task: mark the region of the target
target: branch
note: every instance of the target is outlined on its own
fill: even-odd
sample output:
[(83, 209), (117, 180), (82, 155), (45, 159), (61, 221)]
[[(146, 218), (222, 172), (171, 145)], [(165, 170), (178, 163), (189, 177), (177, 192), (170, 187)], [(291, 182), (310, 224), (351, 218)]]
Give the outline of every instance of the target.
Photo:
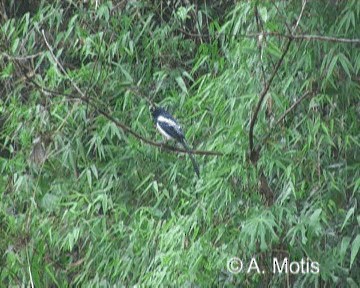
[[(252, 118), (250, 122), (249, 137), (250, 160), (255, 167), (259, 157), (260, 150), (262, 146), (260, 146), (255, 150), (254, 143), (254, 128), (261, 106), (270, 87), (285, 57), (287, 53), (294, 38), (292, 37), (296, 30), (299, 24), (306, 4), (306, 0), (303, 0), (302, 8), (297, 20), (296, 24), (292, 30), (290, 30), (289, 26), (285, 23), (291, 36), (289, 38), (284, 50), (273, 71), (268, 81), (260, 94), (258, 102), (254, 113)], [(274, 200), (274, 194), (270, 187), (268, 182), (262, 169), (260, 169), (259, 174), (259, 184), (260, 182), (259, 190), (260, 194), (264, 196), (268, 205), (272, 205)], [(273, 2), (274, 6), (277, 8), (276, 4)], [(288, 111), (285, 115), (290, 112)]]
[(254, 127), (263, 101), (277, 72), (280, 67), (282, 63), (284, 58), (288, 51), (291, 43), (292, 42), (292, 38), (290, 38), (287, 43), (283, 53), (280, 58), (275, 67), (273, 73), (260, 94), (258, 103), (257, 104), (256, 108), (250, 123), (249, 136), (250, 161), (255, 162), (257, 161), (257, 154), (254, 148)]
[(56, 62), (60, 69), (63, 73), (69, 80), (73, 86), (82, 97), (85, 97), (85, 95), (72, 79), (67, 73), (66, 71), (54, 54), (52, 48), (48, 42), (45, 35), (44, 30), (42, 30), (42, 34), (46, 45), (54, 61)]
[[(167, 149), (171, 151), (183, 153), (187, 153), (187, 150), (180, 148), (161, 143), (156, 142), (148, 139), (137, 133), (127, 126), (112, 116), (107, 112), (99, 107), (88, 99), (88, 98), (80, 96), (74, 96), (74, 95), (52, 90), (43, 87), (33, 80), (29, 78), (29, 81), (33, 84), (39, 89), (48, 93), (55, 95), (63, 96), (71, 99), (75, 99), (80, 100), (86, 103), (93, 108), (102, 115), (109, 120), (114, 123), (125, 132), (130, 134), (147, 144), (158, 147)], [(224, 154), (216, 151), (196, 150), (191, 150), (192, 154), (204, 155), (221, 156)]]
[(280, 124), (280, 122), (284, 120), (284, 118), (298, 106), (303, 100), (309, 96), (314, 94), (313, 92), (307, 91), (286, 110), (278, 119), (272, 127), (264, 139), (263, 138), (262, 144), (266, 143), (267, 139), (273, 134), (272, 129), (273, 131), (273, 128)]
[[(171, 151), (184, 153), (188, 153), (188, 151), (184, 149), (153, 141), (146, 138), (132, 130), (131, 128), (125, 125), (105, 111), (100, 108), (99, 108), (89, 101), (87, 101), (88, 104), (101, 114), (114, 123), (125, 132), (126, 132), (132, 135), (136, 138), (150, 145), (166, 149)], [(223, 155), (223, 153), (214, 151), (194, 150), (191, 151), (192, 154), (205, 155), (210, 155), (219, 156)], [(79, 98), (84, 101), (86, 100), (84, 99), (89, 100), (87, 98), (83, 99), (84, 98)], [(73, 98), (77, 98), (76, 96)]]
[(300, 103), (301, 102), (310, 95), (314, 93), (307, 91), (309, 92), (304, 93), (304, 95), (302, 96), (288, 108), (280, 118), (276, 121), (274, 126), (277, 126), (287, 115), (288, 114), (297, 107)]
[(181, 28), (178, 28), (176, 29), (187, 36), (195, 38), (196, 36), (196, 38), (200, 38), (205, 37), (209, 39), (211, 38), (211, 36), (207, 34), (208, 35), (203, 35), (195, 33), (189, 32)]
[[(260, 62), (261, 69), (262, 73), (262, 77), (263, 85), (265, 85), (266, 80), (264, 66), (262, 60), (262, 50), (263, 44), (262, 46), (263, 41), (263, 37), (259, 35), (258, 40), (258, 46)], [(257, 5), (255, 5), (254, 8), (254, 12), (257, 26), (257, 30), (263, 32), (263, 26), (261, 20), (259, 16), (259, 11), (258, 13)]]
[[(259, 152), (261, 148), (255, 149), (254, 144), (254, 127), (262, 104), (275, 76), (283, 61), (285, 56), (289, 50), (291, 43), (294, 39), (296, 30), (297, 29), (303, 14), (307, 1), (308, 0), (303, 0), (301, 11), (298, 17), (295, 25), (292, 31), (290, 31), (291, 34), (289, 38), (285, 48), (282, 54), (275, 67), (273, 72), (265, 86), (260, 94), (258, 102), (254, 113), (251, 119), (250, 124), (249, 135), (249, 139), (250, 161), (255, 164), (256, 164), (259, 156)], [(274, 2), (275, 8), (276, 6)]]
[[(296, 35), (286, 34), (279, 32), (274, 31), (272, 32), (265, 32), (257, 33), (257, 32), (246, 34), (239, 34), (239, 37), (250, 38), (259, 38), (259, 36), (270, 36), (274, 37), (291, 38), (294, 40), (304, 40), (315, 41), (334, 42), (350, 44), (360, 44), (360, 39), (356, 38), (346, 38), (327, 36), (320, 35), (302, 34)], [(178, 29), (179, 31), (192, 37), (202, 37), (201, 35), (197, 34), (190, 33), (180, 29)]]
[[(72, 85), (76, 90), (80, 96), (76, 96), (51, 90), (43, 87), (33, 80), (28, 78), (35, 86), (42, 90), (52, 94), (64, 96), (68, 98), (74, 99), (78, 99), (86, 103), (108, 119), (114, 123), (125, 132), (131, 134), (136, 138), (150, 145), (166, 149), (171, 151), (184, 153), (188, 153), (187, 150), (164, 144), (153, 141), (148, 139), (137, 133), (104, 110), (100, 108), (97, 104), (92, 102), (81, 90), (71, 78), (67, 73), (64, 68), (54, 54), (50, 45), (47, 40), (45, 36), (44, 30), (42, 30), (42, 34), (47, 47), (53, 59), (59, 67), (63, 73), (69, 80)], [(213, 155), (220, 156), (224, 153), (214, 151), (192, 150), (191, 153), (201, 155)]]
[(253, 38), (257, 38), (262, 35), (263, 36), (274, 36), (286, 38), (296, 40), (301, 40), (318, 41), (337, 42), (341, 43), (360, 44), (360, 39), (354, 38), (355, 39), (347, 38), (340, 38), (328, 36), (316, 35), (310, 35), (306, 34), (302, 35), (294, 35), (286, 34), (278, 32), (264, 32), (262, 33), (254, 33), (239, 35), (240, 37)]
[(285, 26), (286, 26), (288, 33), (292, 34), (290, 33), (292, 33), (290, 27), (287, 22), (287, 18), (283, 15), (282, 14), (284, 13), (281, 13), (280, 9), (279, 9), (274, 0), (271, 0), (271, 1), (273, 5), (276, 9), (280, 17), (283, 18)]
[(303, 0), (302, 8), (296, 23), (292, 31), (292, 33), (293, 35), (295, 31), (296, 33), (296, 30), (299, 24), (303, 14), (307, 1), (308, 0)]
[(2, 54), (4, 58), (12, 60), (17, 60), (21, 61), (26, 60), (33, 59), (43, 54), (44, 52), (41, 51), (41, 52), (36, 53), (32, 55), (18, 56), (12, 56), (4, 52)]

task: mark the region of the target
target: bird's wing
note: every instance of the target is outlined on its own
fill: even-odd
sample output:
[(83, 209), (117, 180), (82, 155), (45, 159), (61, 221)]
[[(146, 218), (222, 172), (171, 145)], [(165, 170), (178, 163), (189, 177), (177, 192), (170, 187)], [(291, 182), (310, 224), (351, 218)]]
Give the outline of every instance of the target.
[(184, 135), (182, 130), (179, 124), (172, 118), (165, 117), (161, 116), (159, 116), (157, 120), (158, 130), (159, 128), (160, 132), (166, 136), (165, 134), (169, 135), (172, 138), (178, 141), (178, 142), (182, 142), (184, 138)]

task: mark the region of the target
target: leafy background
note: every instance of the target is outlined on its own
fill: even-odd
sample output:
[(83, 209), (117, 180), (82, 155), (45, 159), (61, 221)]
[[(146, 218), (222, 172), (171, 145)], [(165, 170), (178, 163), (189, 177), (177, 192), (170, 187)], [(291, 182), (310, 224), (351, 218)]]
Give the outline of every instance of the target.
[[(59, 287), (79, 285), (91, 287), (124, 286), (164, 286), (207, 287), (211, 286), (286, 287), (358, 287), (360, 263), (359, 165), (360, 67), (360, 1), (352, 1), (43, 1), (32, 0), (30, 5), (15, 1), (1, 2), (0, 63), (0, 165), (0, 281), (4, 286)], [(196, 178), (188, 158), (174, 146), (160, 148), (155, 144), (162, 139), (156, 132), (148, 109), (149, 102), (164, 106), (176, 116), (184, 127), (188, 141), (199, 154), (194, 155), (201, 166), (201, 179)], [(247, 262), (255, 256), (261, 269), (272, 270), (272, 258), (317, 261), (320, 265), (320, 274), (229, 273), (226, 262), (234, 255)], [(254, 145), (248, 146), (252, 128)]]

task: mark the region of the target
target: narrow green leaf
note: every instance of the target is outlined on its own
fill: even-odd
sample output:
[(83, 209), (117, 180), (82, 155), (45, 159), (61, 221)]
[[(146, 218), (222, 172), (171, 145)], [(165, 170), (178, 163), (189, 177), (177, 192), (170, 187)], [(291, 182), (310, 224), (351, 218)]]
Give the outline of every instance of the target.
[(320, 221), (319, 217), (320, 219), (320, 215), (322, 211), (322, 210), (323, 209), (319, 208), (317, 209), (316, 209), (310, 217), (309, 220), (309, 224), (312, 225), (313, 225), (319, 222)]
[(338, 58), (340, 56), (336, 55), (335, 55), (331, 61), (327, 70), (327, 74), (326, 79), (328, 79), (332, 76), (333, 72), (334, 69), (336, 64), (337, 64)]
[(12, 46), (12, 49), (11, 50), (13, 54), (16, 54), (16, 51), (18, 47), (20, 40), (19, 38), (16, 38)]
[(358, 234), (352, 243), (351, 253), (350, 260), (350, 268), (351, 268), (354, 261), (358, 253), (360, 246), (360, 234)]
[(341, 232), (342, 231), (349, 219), (354, 213), (355, 209), (353, 206), (351, 209), (349, 209), (346, 216), (342, 226), (341, 228)]
[(177, 76), (179, 77), (175, 77), (177, 78), (175, 79), (181, 89), (184, 93), (188, 94), (188, 91), (185, 83), (182, 77), (181, 76)]
[(351, 63), (347, 57), (342, 53), (339, 53), (339, 57), (338, 59), (341, 65), (349, 78), (351, 78), (351, 71), (353, 71), (353, 67)]
[(347, 249), (349, 246), (351, 239), (351, 238), (346, 236), (346, 237), (343, 238), (341, 244), (339, 253), (340, 255), (340, 259), (342, 262), (346, 254)]

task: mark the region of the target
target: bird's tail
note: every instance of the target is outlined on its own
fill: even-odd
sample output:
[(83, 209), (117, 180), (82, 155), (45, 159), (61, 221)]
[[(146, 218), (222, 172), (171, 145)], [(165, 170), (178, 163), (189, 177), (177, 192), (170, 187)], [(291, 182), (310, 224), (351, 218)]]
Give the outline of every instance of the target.
[(184, 139), (181, 143), (187, 152), (192, 162), (195, 172), (198, 177), (199, 178), (200, 178), (200, 174), (199, 167), (195, 159), (194, 158), (194, 157), (191, 150), (185, 141)]

